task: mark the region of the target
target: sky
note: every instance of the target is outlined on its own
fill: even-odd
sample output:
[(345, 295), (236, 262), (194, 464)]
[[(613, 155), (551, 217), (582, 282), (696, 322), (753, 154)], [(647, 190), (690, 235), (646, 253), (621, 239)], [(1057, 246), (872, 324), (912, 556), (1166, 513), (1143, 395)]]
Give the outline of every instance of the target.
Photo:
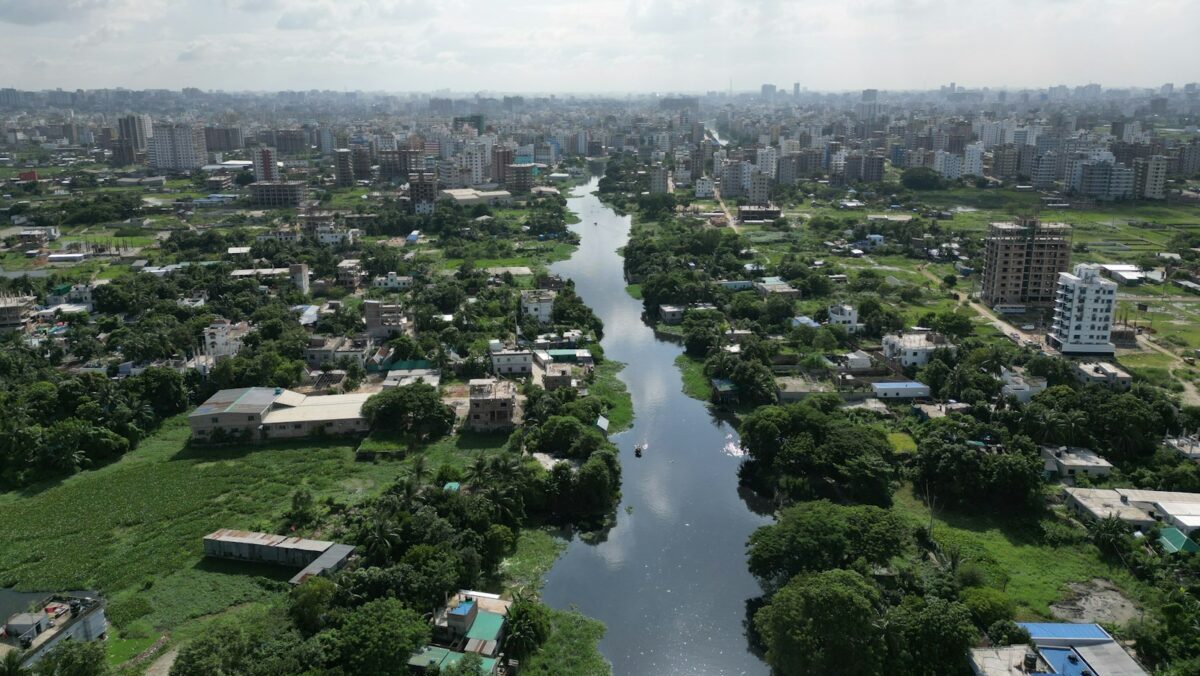
[(925, 89), (947, 84), (1017, 88), (1097, 82), (1106, 86), (1154, 86), (1200, 80), (1199, 0), (0, 0), (0, 85), (25, 89), (106, 87), (277, 91), (291, 89), (489, 92), (687, 92), (758, 89), (763, 82), (822, 91)]

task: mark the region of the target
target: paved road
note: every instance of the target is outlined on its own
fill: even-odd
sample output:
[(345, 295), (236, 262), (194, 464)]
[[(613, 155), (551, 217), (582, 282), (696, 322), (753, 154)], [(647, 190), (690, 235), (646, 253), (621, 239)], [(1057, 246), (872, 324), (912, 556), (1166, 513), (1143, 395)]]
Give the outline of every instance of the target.
[(731, 214), (730, 210), (725, 203), (722, 197), (719, 189), (714, 189), (714, 194), (727, 220), (728, 225), (736, 232), (740, 232), (740, 226)]

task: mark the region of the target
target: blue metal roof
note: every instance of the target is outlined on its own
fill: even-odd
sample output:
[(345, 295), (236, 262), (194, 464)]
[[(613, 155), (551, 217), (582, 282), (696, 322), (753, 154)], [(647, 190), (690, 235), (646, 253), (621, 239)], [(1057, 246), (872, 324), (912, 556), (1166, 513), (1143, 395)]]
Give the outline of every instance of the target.
[(928, 386), (923, 383), (915, 381), (901, 381), (897, 382), (881, 382), (873, 383), (873, 386), (904, 389), (914, 389), (927, 388)]
[(1080, 676), (1086, 670), (1092, 671), (1089, 664), (1072, 648), (1042, 648), (1039, 653), (1049, 666), (1053, 669), (1053, 673), (1059, 676)]
[(1017, 623), (1029, 632), (1032, 639), (1036, 642), (1040, 639), (1081, 639), (1085, 640), (1112, 639), (1103, 628), (1096, 624), (1056, 623)]

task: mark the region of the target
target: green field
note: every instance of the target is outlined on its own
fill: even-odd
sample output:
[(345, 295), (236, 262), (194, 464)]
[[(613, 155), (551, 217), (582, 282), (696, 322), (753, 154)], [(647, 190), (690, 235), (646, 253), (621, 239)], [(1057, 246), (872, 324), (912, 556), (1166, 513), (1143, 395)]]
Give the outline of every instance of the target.
[[(1049, 606), (1067, 595), (1067, 583), (1089, 581), (1097, 577), (1111, 581), (1128, 596), (1136, 600), (1143, 589), (1124, 567), (1112, 565), (1102, 560), (1094, 547), (1086, 543), (1054, 547), (1041, 544), (1032, 526), (1023, 526), (1003, 517), (989, 514), (970, 515), (937, 510), (933, 520), (933, 536), (941, 547), (957, 549), (964, 561), (979, 566), (987, 575), (989, 584), (1001, 588), (1017, 606), (1018, 619), (1043, 619), (1051, 617)], [(895, 509), (923, 525), (929, 523), (929, 509), (913, 495), (910, 487), (906, 486), (895, 494)]]
[(618, 373), (625, 367), (621, 362), (606, 361), (596, 367), (596, 380), (588, 385), (588, 393), (601, 399), (609, 406), (605, 415), (609, 421), (609, 433), (613, 434), (631, 428), (634, 417), (634, 412), (631, 398), (625, 385), (618, 377)]
[(675, 360), (675, 365), (680, 371), (682, 382), (682, 390), (687, 396), (706, 402), (710, 400), (712, 390), (708, 379), (704, 372), (704, 362), (681, 353)]

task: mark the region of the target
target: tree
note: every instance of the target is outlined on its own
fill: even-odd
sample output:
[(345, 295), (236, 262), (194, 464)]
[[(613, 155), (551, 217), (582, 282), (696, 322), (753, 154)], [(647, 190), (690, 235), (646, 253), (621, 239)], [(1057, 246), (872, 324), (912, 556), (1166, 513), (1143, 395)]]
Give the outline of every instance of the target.
[(524, 593), (518, 592), (507, 612), (507, 622), (505, 642), (505, 651), (511, 656), (518, 659), (524, 659), (537, 651), (550, 635), (551, 627), (550, 613), (547, 607)]
[(899, 605), (890, 609), (886, 615), (889, 650), (889, 667), (895, 673), (928, 676), (966, 673), (968, 669), (966, 661), (967, 653), (977, 636), (970, 613), (963, 604), (935, 597), (922, 598), (908, 595)]
[(418, 382), (409, 385), (388, 389), (371, 396), (363, 405), (363, 413), (373, 428), (385, 431), (414, 434), (420, 440), (439, 437), (449, 432), (454, 425), (455, 415), (453, 409), (442, 402), (436, 388), (424, 382)]
[(460, 660), (440, 670), (439, 676), (478, 676), (481, 672), (483, 664), (482, 657), (477, 653), (466, 653)]
[(105, 676), (112, 673), (107, 661), (103, 642), (93, 641), (61, 641), (35, 664), (34, 675), (39, 676)]
[(316, 576), (310, 578), (300, 585), (292, 589), (289, 595), (288, 614), (297, 627), (308, 634), (314, 634), (322, 628), (336, 592), (336, 585), (326, 577)]
[(396, 599), (386, 598), (368, 602), (353, 612), (353, 625), (337, 632), (339, 663), (348, 673), (377, 674), (395, 673), (400, 665), (405, 664), (411, 655), (430, 641), (430, 628), (421, 616)]
[(998, 622), (1011, 619), (1015, 611), (1014, 603), (1004, 593), (997, 589), (981, 587), (970, 587), (960, 592), (960, 599), (970, 612), (976, 625), (983, 628), (988, 628)]
[(767, 662), (782, 676), (807, 676), (811, 674), (837, 674), (849, 676), (875, 676), (883, 673), (886, 650), (883, 634), (878, 623), (881, 599), (878, 589), (859, 573), (848, 570), (832, 570), (815, 574), (796, 577), (778, 592), (754, 617), (754, 622), (767, 647)]
[(23, 655), (21, 651), (17, 650), (9, 650), (4, 655), (3, 659), (0, 659), (0, 676), (28, 676), (31, 672), (22, 666)]
[(906, 189), (922, 191), (926, 190), (935, 190), (942, 187), (943, 181), (940, 175), (932, 169), (927, 167), (913, 167), (903, 171), (901, 175), (901, 182)]

